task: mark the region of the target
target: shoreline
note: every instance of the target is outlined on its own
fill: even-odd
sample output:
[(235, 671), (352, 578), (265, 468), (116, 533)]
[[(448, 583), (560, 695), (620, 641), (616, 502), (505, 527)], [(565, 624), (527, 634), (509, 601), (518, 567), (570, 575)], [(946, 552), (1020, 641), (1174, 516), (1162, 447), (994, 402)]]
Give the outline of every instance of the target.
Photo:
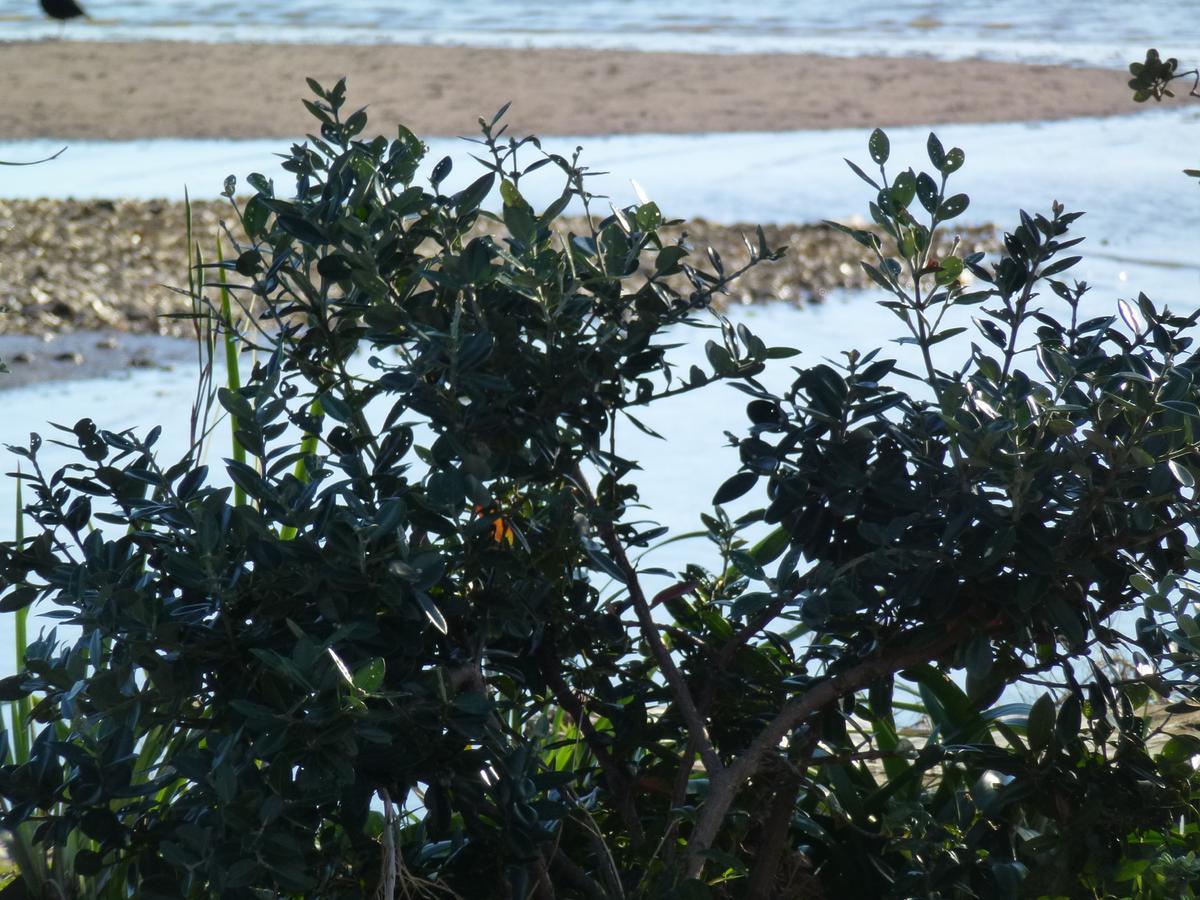
[(311, 131), (313, 120), (299, 101), (309, 95), (304, 75), (330, 86), (341, 75), (349, 80), (348, 112), (367, 105), (374, 130), (388, 133), (400, 121), (421, 136), (475, 134), (477, 119), (512, 101), (506, 120), (514, 132), (587, 136), (631, 133), (760, 132), (1062, 119), (1136, 113), (1147, 106), (1134, 103), (1119, 70), (985, 61), (946, 61), (917, 57), (854, 57), (795, 54), (724, 54), (598, 50), (522, 49), (390, 44), (210, 44), (155, 42), (26, 41), (0, 44), (10, 81), (5, 137), (119, 140), (143, 138), (288, 138)]
[[(40, 382), (91, 378), (131, 368), (152, 368), (196, 358), (191, 320), (168, 317), (190, 311), (190, 302), (169, 286), (187, 284), (186, 212), (184, 202), (120, 200), (0, 200), (0, 357), (10, 372), (0, 376), (0, 391)], [(793, 306), (819, 305), (830, 292), (868, 288), (872, 283), (859, 265), (864, 250), (850, 238), (822, 224), (763, 225), (769, 246), (788, 248), (782, 260), (757, 266), (734, 284), (722, 307), (781, 302)], [(664, 238), (673, 239), (685, 231), (695, 259), (704, 267), (704, 248), (714, 246), (731, 269), (749, 260), (742, 234), (753, 234), (754, 226), (693, 219), (680, 227), (664, 227)], [(193, 236), (208, 259), (230, 209), (224, 201), (192, 201)], [(998, 243), (993, 227), (963, 227), (957, 230), (969, 249), (994, 250)], [(477, 231), (501, 240), (501, 226), (481, 218)], [(560, 226), (580, 233), (587, 227), (582, 219), (566, 217)]]
[(141, 370), (169, 370), (186, 363), (196, 364), (197, 351), (194, 339), (161, 335), (142, 334), (106, 329), (96, 329), (39, 336), (27, 334), (0, 334), (0, 360), (8, 369), (0, 375), (0, 392), (46, 384), (110, 377)]
[[(174, 286), (187, 285), (187, 207), (183, 201), (93, 200), (0, 200), (0, 335), (44, 336), (108, 330), (127, 334), (189, 336), (195, 332), (191, 320), (178, 317), (190, 311), (190, 303)], [(754, 268), (732, 285), (725, 306), (781, 301), (795, 305), (819, 304), (828, 291), (867, 288), (873, 283), (858, 265), (865, 251), (849, 237), (821, 223), (763, 224), (768, 246), (788, 248), (783, 259)], [(732, 269), (749, 260), (743, 234), (754, 234), (755, 224), (717, 223), (699, 217), (660, 230), (665, 241), (685, 237), (695, 259), (703, 266), (705, 248), (713, 246)], [(226, 253), (232, 253), (222, 223), (234, 224), (226, 201), (192, 200), (192, 236), (206, 260), (214, 259), (217, 236), (223, 236)], [(943, 238), (948, 241), (959, 235), (969, 250), (994, 250), (998, 245), (995, 227), (962, 225)], [(503, 226), (481, 216), (473, 232), (503, 240)], [(587, 220), (567, 215), (557, 222), (558, 230), (584, 233)]]
[[(878, 23), (885, 28), (872, 32), (871, 23), (862, 21), (851, 39), (844, 29), (779, 29), (773, 20), (756, 27), (748, 21), (734, 31), (713, 23), (677, 28), (663, 22), (634, 24), (615, 30), (583, 30), (579, 28), (461, 30), (458, 26), (383, 28), (363, 23), (356, 25), (323, 23), (318, 31), (309, 24), (287, 24), (277, 21), (231, 25), (209, 21), (160, 25), (120, 23), (117, 19), (92, 17), (67, 28), (64, 33), (42, 15), (24, 18), (10, 17), (6, 21), (15, 28), (0, 44), (35, 43), (66, 40), (75, 43), (149, 43), (305, 46), (318, 44), (348, 47), (397, 46), (528, 52), (548, 50), (710, 55), (716, 57), (799, 55), (850, 58), (919, 58), (943, 61), (980, 61), (1126, 71), (1130, 61), (1141, 60), (1156, 28), (1098, 41), (1094, 35), (1017, 32), (998, 22), (969, 34), (953, 28), (943, 32), (940, 22), (913, 20), (895, 31), (896, 22), (889, 17)], [(1194, 36), (1172, 46), (1172, 54), (1190, 60), (1200, 55)]]

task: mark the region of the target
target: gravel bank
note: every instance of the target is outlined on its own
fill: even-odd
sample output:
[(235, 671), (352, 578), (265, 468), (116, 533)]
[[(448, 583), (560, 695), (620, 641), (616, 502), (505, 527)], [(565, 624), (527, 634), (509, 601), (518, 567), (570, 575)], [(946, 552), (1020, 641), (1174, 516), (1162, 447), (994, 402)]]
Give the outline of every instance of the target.
[[(190, 324), (162, 317), (189, 309), (187, 299), (171, 287), (187, 284), (186, 219), (183, 203), (159, 201), (0, 201), (0, 303), (7, 313), (0, 316), (0, 334), (61, 334), (74, 331), (112, 330), (144, 334), (189, 335)], [(764, 227), (769, 246), (787, 246), (787, 254), (780, 262), (761, 265), (739, 280), (726, 301), (730, 303), (781, 301), (800, 304), (819, 302), (829, 290), (864, 288), (871, 284), (858, 265), (864, 249), (847, 237), (823, 225), (796, 224)], [(702, 250), (712, 245), (730, 270), (742, 264), (748, 256), (741, 235), (754, 235), (754, 225), (723, 225), (696, 219), (679, 228), (665, 230), (671, 237), (683, 231), (697, 251), (695, 265), (709, 268)], [(192, 203), (194, 238), (211, 259), (223, 218), (229, 216), (229, 205), (216, 202)], [(960, 234), (967, 249), (988, 249), (995, 245), (993, 228), (965, 228)], [(566, 229), (583, 231), (581, 219), (563, 221)]]

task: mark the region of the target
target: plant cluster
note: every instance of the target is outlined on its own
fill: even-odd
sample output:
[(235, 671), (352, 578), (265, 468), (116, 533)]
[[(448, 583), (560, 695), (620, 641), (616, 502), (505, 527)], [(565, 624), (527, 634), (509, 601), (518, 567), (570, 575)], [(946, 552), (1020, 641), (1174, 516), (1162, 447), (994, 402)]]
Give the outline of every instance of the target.
[[(1152, 98), (1159, 103), (1166, 97), (1174, 98), (1175, 94), (1170, 88), (1171, 83), (1177, 79), (1192, 78), (1193, 83), (1187, 96), (1200, 98), (1200, 69), (1178, 72), (1178, 60), (1173, 57), (1163, 59), (1156, 49), (1149, 49), (1143, 62), (1132, 62), (1128, 68), (1132, 76), (1128, 83), (1136, 102), (1143, 102)], [(1200, 178), (1200, 169), (1184, 169), (1185, 174), (1191, 177)]]
[[(192, 451), (168, 462), (154, 451), (159, 430), (112, 432), (87, 419), (59, 430), (78, 460), (46, 472), (37, 436), (20, 448), (31, 533), (0, 545), (0, 611), (43, 605), (76, 630), (41, 634), (0, 694), (16, 704), (0, 770), (4, 826), (67, 873), (26, 880), (27, 896), (672, 898), (1182, 896), (1196, 877), (1195, 735), (1158, 735), (1143, 712), (1151, 692), (1194, 712), (1200, 639), (1195, 582), (1200, 364), (1188, 334), (1200, 315), (1178, 316), (1141, 295), (1097, 316), (1084, 284), (1067, 282), (1076, 212), (1022, 213), (997, 260), (930, 249), (970, 201), (947, 187), (966, 156), (930, 135), (927, 171), (890, 171), (887, 135), (871, 134), (870, 211), (880, 233), (842, 227), (871, 255), (865, 266), (914, 351), (911, 365), (873, 350), (798, 368), (788, 390), (772, 392), (757, 376), (791, 355), (709, 309), (736, 276), (715, 252), (700, 269), (688, 244), (661, 240), (662, 212), (649, 200), (596, 215), (585, 166), (482, 119), (478, 179), (448, 193), (449, 157), (417, 183), (425, 148), (410, 132), (364, 141), (365, 112), (345, 113), (345, 87), (311, 84), (319, 130), (285, 160), (295, 188), (252, 174), (246, 203), (225, 185), (238, 226), (233, 253), (191, 290), (201, 336), (253, 370), (199, 397)], [(699, 516), (708, 548), (681, 572), (653, 568), (652, 547), (669, 537), (639, 506), (638, 462), (623, 456), (616, 425), (645, 429), (639, 408), (726, 382), (746, 395), (747, 427), (732, 439), (731, 474)], [(670, 350), (688, 327), (711, 329), (706, 366), (679, 372)], [(544, 166), (562, 174), (562, 196), (539, 211), (522, 194), (523, 179)], [(232, 425), (234, 451), (217, 473), (206, 465), (218, 408)], [(559, 239), (551, 226), (575, 202), (587, 212), (588, 230)], [(760, 234), (748, 240), (751, 267), (778, 256)], [(481, 215), (503, 223), (503, 239), (469, 235)], [(927, 717), (920, 735), (904, 727), (914, 712)]]

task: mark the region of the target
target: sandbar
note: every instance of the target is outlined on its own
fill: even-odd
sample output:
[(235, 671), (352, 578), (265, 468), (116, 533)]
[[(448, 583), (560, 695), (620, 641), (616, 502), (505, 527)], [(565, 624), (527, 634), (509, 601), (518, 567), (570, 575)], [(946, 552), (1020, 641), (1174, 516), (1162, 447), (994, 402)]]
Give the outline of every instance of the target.
[(350, 109), (368, 106), (373, 133), (389, 134), (400, 121), (421, 136), (474, 134), (477, 119), (512, 101), (507, 121), (515, 132), (566, 135), (766, 131), (1056, 119), (1135, 112), (1124, 73), (1109, 69), (914, 58), (851, 58), (804, 55), (738, 55), (386, 45), (198, 44), (163, 42), (119, 43), (48, 41), (0, 43), (6, 87), (4, 136), (8, 139), (43, 137), (85, 139), (298, 137), (313, 130), (313, 121), (299, 100), (309, 95), (305, 75), (327, 84), (348, 77)]

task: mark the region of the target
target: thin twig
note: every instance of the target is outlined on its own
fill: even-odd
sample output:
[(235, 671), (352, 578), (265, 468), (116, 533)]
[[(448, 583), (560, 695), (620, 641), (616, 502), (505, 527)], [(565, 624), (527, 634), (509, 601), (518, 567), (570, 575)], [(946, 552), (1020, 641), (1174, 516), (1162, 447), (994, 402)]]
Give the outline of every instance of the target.
[[(630, 562), (624, 548), (610, 524), (598, 523), (596, 527), (605, 547), (624, 576), (643, 638), (650, 648), (687, 726), (695, 738), (697, 749), (710, 777), (725, 771), (691, 691), (658, 633), (648, 601), (641, 587), (636, 568)], [(595, 499), (577, 463), (574, 468), (573, 476), (591, 506), (595, 506)]]

